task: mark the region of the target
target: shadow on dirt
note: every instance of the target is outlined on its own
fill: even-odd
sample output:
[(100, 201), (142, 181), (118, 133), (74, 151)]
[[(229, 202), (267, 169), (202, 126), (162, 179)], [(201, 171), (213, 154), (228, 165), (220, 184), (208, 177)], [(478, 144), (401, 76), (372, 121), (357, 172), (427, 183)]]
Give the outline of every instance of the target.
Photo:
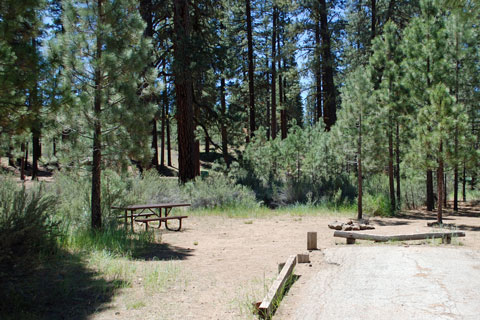
[(166, 261), (175, 260), (184, 260), (193, 255), (194, 249), (189, 248), (185, 248), (174, 246), (164, 243), (154, 243), (147, 246), (147, 247), (132, 254), (132, 258), (138, 260), (152, 261), (155, 260), (161, 261), (168, 260)]
[(108, 308), (106, 304), (110, 302), (118, 289), (127, 285), (121, 280), (108, 281), (102, 278), (94, 271), (86, 268), (82, 257), (65, 252), (59, 252), (54, 260), (40, 264), (33, 269), (20, 271), (15, 269), (8, 273), (0, 275), (0, 319), (88, 319), (92, 314)]

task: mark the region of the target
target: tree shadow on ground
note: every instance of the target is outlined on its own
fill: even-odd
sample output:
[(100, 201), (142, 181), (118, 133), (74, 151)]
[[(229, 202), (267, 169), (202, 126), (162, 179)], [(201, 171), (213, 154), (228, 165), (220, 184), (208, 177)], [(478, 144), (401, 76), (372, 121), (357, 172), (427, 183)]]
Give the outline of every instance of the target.
[(127, 286), (122, 280), (108, 281), (102, 278), (94, 271), (87, 268), (81, 256), (61, 251), (50, 261), (38, 265), (26, 271), (21, 271), (14, 268), (10, 273), (1, 275), (0, 298), (0, 319), (88, 319), (92, 314), (108, 308), (106, 304), (110, 302), (118, 289)]
[(157, 260), (163, 261), (178, 260), (184, 260), (193, 255), (194, 250), (190, 248), (185, 248), (174, 246), (164, 243), (153, 243), (140, 250), (132, 253), (132, 258), (138, 260), (144, 260), (148, 261)]
[(370, 224), (375, 224), (381, 226), (393, 226), (408, 225), (412, 223), (412, 221), (391, 220), (372, 219), (369, 219)]

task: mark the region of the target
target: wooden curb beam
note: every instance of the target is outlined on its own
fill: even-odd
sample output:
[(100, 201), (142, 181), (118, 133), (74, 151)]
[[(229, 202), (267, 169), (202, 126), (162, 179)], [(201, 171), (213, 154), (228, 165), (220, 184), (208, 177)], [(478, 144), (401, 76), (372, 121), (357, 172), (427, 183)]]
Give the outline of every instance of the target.
[(296, 255), (291, 255), (287, 260), (282, 270), (270, 288), (267, 294), (261, 303), (258, 309), (259, 311), (259, 315), (264, 318), (270, 318), (274, 309), (274, 303), (276, 299), (281, 293), (287, 280), (291, 275), (296, 264)]
[(363, 233), (350, 232), (342, 231), (334, 231), (334, 237), (339, 237), (346, 238), (347, 244), (354, 244), (356, 239), (365, 240), (369, 240), (377, 242), (398, 241), (415, 240), (430, 239), (441, 238), (443, 243), (451, 244), (451, 237), (465, 237), (465, 232), (446, 232), (424, 233), (418, 234), (396, 235), (388, 236), (367, 234)]

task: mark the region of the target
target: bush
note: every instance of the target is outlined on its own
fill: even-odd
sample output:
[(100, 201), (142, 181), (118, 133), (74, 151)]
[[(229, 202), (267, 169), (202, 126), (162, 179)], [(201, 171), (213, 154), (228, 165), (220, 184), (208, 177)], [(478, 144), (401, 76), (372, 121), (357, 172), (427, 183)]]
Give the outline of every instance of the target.
[(20, 188), (8, 177), (0, 177), (0, 278), (8, 277), (13, 268), (17, 273), (26, 272), (36, 265), (38, 259), (43, 256), (53, 254), (56, 249), (56, 238), (58, 234), (57, 225), (52, 219), (55, 203), (54, 198), (44, 194), (41, 188), (34, 191), (28, 191), (24, 188)]
[(382, 193), (376, 195), (372, 195), (368, 193), (363, 195), (363, 210), (367, 215), (380, 216), (390, 216), (392, 213), (389, 197)]
[(258, 207), (254, 192), (247, 187), (232, 183), (230, 180), (222, 175), (220, 175), (213, 177), (209, 177), (185, 184), (183, 191), (188, 197), (192, 204), (192, 208), (254, 208)]

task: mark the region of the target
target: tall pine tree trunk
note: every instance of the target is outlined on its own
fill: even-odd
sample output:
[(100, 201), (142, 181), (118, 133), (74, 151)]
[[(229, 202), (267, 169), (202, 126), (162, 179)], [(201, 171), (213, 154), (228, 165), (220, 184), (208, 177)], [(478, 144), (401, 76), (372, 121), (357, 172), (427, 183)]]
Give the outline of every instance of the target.
[(171, 150), (170, 129), (170, 116), (169, 112), (170, 108), (169, 106), (168, 91), (168, 86), (167, 77), (165, 73), (164, 75), (165, 91), (164, 97), (165, 119), (166, 133), (167, 155), (167, 165), (171, 167), (172, 165)]
[[(93, 148), (92, 173), (91, 211), (91, 225), (93, 229), (100, 229), (102, 226), (101, 199), (101, 171), (102, 149), (101, 143), (102, 137), (101, 110), (102, 110), (102, 71), (99, 65), (97, 65), (95, 71), (95, 83), (94, 106), (94, 125)], [(102, 56), (102, 49), (103, 43), (100, 35), (97, 35), (96, 44), (96, 55), (95, 60), (99, 62)], [(103, 25), (103, 0), (97, 0), (98, 19), (98, 23)]]
[(32, 180), (34, 180), (38, 179), (38, 162), (41, 156), (41, 147), (40, 138), (41, 132), (40, 125), (40, 121), (38, 118), (35, 122), (34, 126), (32, 129)]
[(376, 34), (376, 0), (371, 0), (371, 40), (373, 40), (375, 38)]
[(395, 152), (396, 156), (396, 183), (397, 181), (396, 188), (397, 202), (397, 206), (400, 210), (401, 202), (401, 191), (400, 186), (401, 182), (400, 175), (400, 145), (399, 128), (399, 124), (397, 119), (396, 126), (396, 148)]
[(25, 165), (26, 161), (24, 156), (25, 154), (25, 143), (22, 143), (21, 145), (21, 149), (23, 156), (22, 154), (20, 169), (20, 178), (23, 182), (25, 179)]
[[(31, 106), (32, 112), (34, 116), (33, 124), (31, 129), (32, 133), (32, 180), (38, 180), (38, 163), (41, 156), (41, 146), (40, 142), (41, 132), (41, 122), (39, 114), (40, 114), (40, 107), (38, 89), (38, 63), (35, 59), (35, 64), (33, 72), (35, 79), (34, 86), (31, 92), (31, 100), (32, 104)], [(37, 48), (37, 43), (36, 39), (32, 39), (33, 48), (36, 52)]]
[(225, 79), (223, 76), (221, 79), (220, 95), (221, 93), (221, 134), (222, 150), (222, 154), (228, 169), (230, 167), (230, 163), (228, 153), (228, 139), (227, 135), (226, 116), (226, 107), (225, 86)]
[(427, 211), (432, 211), (434, 210), (434, 206), (433, 187), (433, 175), (432, 170), (428, 169), (426, 173), (426, 198)]
[(278, 57), (278, 70), (279, 68), (278, 84), (280, 112), (280, 120), (281, 134), (281, 138), (282, 140), (286, 138), (287, 136), (287, 124), (285, 104), (284, 95), (284, 89), (282, 77), (281, 51), (280, 32), (278, 32), (277, 35)]
[(328, 12), (326, 2), (326, 0), (320, 0), (320, 26), (321, 24), (320, 32), (322, 40), (322, 63), (323, 61), (322, 74), (323, 108), (323, 118), (326, 126), (325, 130), (329, 132), (331, 127), (336, 123), (336, 91), (334, 83), (334, 63), (333, 56), (331, 52), (331, 40), (328, 25)]
[(363, 215), (363, 202), (362, 204), (363, 196), (363, 191), (362, 168), (362, 114), (360, 111), (359, 116), (359, 127), (358, 142), (357, 159), (358, 165), (357, 169), (358, 179), (358, 187), (357, 210), (357, 218), (358, 220), (362, 219)]
[(278, 12), (276, 7), (274, 5), (273, 10), (273, 18), (272, 51), (272, 65), (271, 88), (272, 106), (271, 111), (272, 115), (271, 122), (271, 134), (272, 140), (276, 138), (277, 127), (276, 110), (276, 54), (277, 22), (278, 16)]
[(248, 68), (249, 90), (249, 105), (250, 127), (250, 135), (252, 138), (256, 129), (255, 116), (255, 107), (254, 84), (254, 72), (253, 49), (252, 22), (250, 0), (246, 0), (247, 29), (248, 54)]
[[(455, 158), (454, 169), (454, 211), (458, 211), (458, 166), (458, 126), (459, 125), (455, 124), (454, 143), (454, 160)], [(458, 34), (456, 31), (455, 36), (456, 55), (455, 76), (455, 102), (458, 103), (459, 97), (459, 75), (460, 61), (458, 60), (459, 48)]]
[(193, 97), (192, 76), (190, 68), (191, 59), (189, 55), (191, 54), (190, 35), (191, 30), (189, 10), (189, 2), (186, 0), (174, 0), (174, 41), (173, 45), (174, 49), (175, 69), (175, 84), (177, 107), (178, 150), (179, 152), (179, 180), (184, 183), (195, 178), (196, 169), (195, 156), (195, 144), (193, 114)]
[[(269, 85), (270, 81), (269, 72), (267, 71), (266, 74), (266, 80), (267, 86), (266, 91), (267, 89), (266, 98), (266, 113), (267, 125), (266, 132), (267, 140), (270, 140), (271, 134), (271, 120), (270, 122), (271, 117), (270, 112), (271, 114), (270, 107), (270, 87)], [(267, 57), (266, 62), (266, 64), (267, 70), (269, 69), (269, 60)]]
[(321, 119), (323, 115), (322, 110), (322, 73), (320, 53), (321, 46), (320, 35), (320, 22), (315, 20), (315, 45), (316, 49), (315, 54), (316, 59), (315, 72), (315, 76), (316, 98), (316, 114), (314, 117), (314, 124)]
[(166, 114), (165, 110), (166, 106), (165, 104), (162, 104), (161, 109), (162, 107), (161, 116), (161, 135), (160, 162), (160, 166), (163, 167), (165, 166), (165, 118)]
[(463, 202), (466, 202), (466, 172), (465, 159), (463, 165), (463, 170), (462, 187), (462, 196)]
[(443, 222), (442, 217), (443, 212), (444, 192), (444, 173), (443, 152), (443, 144), (444, 143), (440, 142), (439, 149), (438, 157), (437, 180), (437, 192), (438, 196), (437, 213), (437, 222), (440, 224), (444, 223)]
[(158, 159), (158, 141), (157, 124), (157, 120), (154, 116), (154, 118), (152, 121), (152, 144), (151, 146), (153, 150), (153, 157), (151, 163), (152, 167), (157, 168), (159, 164)]
[(388, 151), (389, 155), (388, 160), (388, 166), (389, 184), (390, 200), (391, 210), (392, 212), (396, 209), (395, 200), (394, 179), (393, 160), (393, 135), (392, 131), (393, 131), (391, 120), (389, 125), (388, 142)]

